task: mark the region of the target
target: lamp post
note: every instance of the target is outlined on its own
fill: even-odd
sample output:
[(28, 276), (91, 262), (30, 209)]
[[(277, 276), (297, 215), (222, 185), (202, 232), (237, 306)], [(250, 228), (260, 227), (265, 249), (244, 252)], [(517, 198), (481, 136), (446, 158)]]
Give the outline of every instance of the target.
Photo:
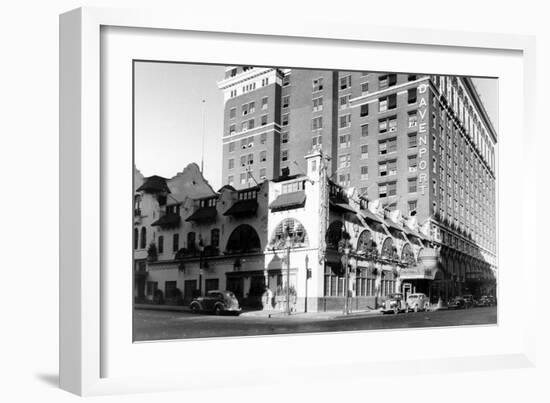
[(308, 280), (310, 276), (310, 270), (308, 267), (309, 258), (307, 254), (305, 257), (305, 274), (306, 272), (305, 281), (305, 293), (304, 308), (304, 312), (308, 313), (307, 312), (307, 299), (308, 297), (307, 292), (308, 284)]
[(344, 249), (345, 272), (345, 293), (344, 314), (347, 315), (349, 314), (349, 259), (350, 247), (349, 242), (346, 242)]
[(287, 227), (286, 236), (286, 241), (287, 257), (286, 261), (287, 265), (287, 271), (286, 275), (287, 279), (286, 284), (286, 314), (289, 315), (291, 314), (290, 309), (290, 251), (292, 242), (292, 238), (290, 234), (290, 232)]
[(351, 245), (348, 239), (349, 235), (345, 234), (343, 238), (340, 240), (338, 248), (339, 253), (342, 254), (341, 261), (344, 266), (345, 273), (344, 284), (344, 312), (343, 310), (344, 315), (349, 315), (349, 256), (351, 249)]

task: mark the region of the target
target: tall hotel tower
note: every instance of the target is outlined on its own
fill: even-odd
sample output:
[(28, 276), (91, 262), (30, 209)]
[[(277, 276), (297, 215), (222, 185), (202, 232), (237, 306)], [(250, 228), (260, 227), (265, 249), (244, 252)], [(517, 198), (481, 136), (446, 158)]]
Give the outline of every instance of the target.
[(479, 280), (485, 271), (496, 271), (496, 179), (495, 175), (497, 134), (470, 78), (465, 77), (406, 74), (242, 67), (231, 66), (226, 69), (225, 78), (217, 84), (224, 93), (225, 102), (223, 144), (223, 182), (237, 188), (246, 188), (266, 179), (276, 179), (284, 173), (295, 174), (305, 172), (305, 156), (312, 147), (321, 146), (324, 155), (329, 157), (329, 174), (332, 181), (344, 187), (354, 187), (357, 193), (372, 201), (378, 199), (387, 210), (399, 210), (403, 216), (415, 215), (419, 223), (429, 222), (434, 237), (440, 245), (443, 263), (452, 267), (458, 281)]

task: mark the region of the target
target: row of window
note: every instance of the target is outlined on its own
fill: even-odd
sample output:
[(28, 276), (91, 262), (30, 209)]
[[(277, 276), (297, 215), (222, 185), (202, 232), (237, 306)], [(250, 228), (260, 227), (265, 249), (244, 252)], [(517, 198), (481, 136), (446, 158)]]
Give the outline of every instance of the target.
[[(255, 183), (255, 180), (263, 181), (263, 180), (267, 179), (266, 174), (266, 168), (260, 168), (258, 172), (258, 177), (256, 177), (254, 171), (252, 170), (245, 172), (239, 173), (239, 184), (244, 185), (252, 183)], [(234, 186), (235, 184), (235, 175), (228, 175), (227, 180), (227, 184)]]
[[(134, 227), (134, 249), (143, 249), (147, 246), (146, 235), (146, 228), (142, 226), (141, 231)], [(220, 231), (217, 227), (210, 231), (210, 245), (215, 248), (219, 247)], [(193, 250), (197, 248), (196, 239), (196, 233), (191, 231), (187, 233), (187, 249)], [(180, 248), (179, 232), (172, 235), (172, 251), (177, 252)], [(160, 254), (164, 253), (164, 235), (159, 235), (156, 242), (157, 252)]]

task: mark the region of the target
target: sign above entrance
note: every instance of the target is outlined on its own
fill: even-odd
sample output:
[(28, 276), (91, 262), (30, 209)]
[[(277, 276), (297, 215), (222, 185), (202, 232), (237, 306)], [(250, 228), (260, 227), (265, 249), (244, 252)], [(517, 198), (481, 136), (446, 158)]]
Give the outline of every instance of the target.
[(414, 266), (416, 267), (407, 268), (400, 270), (400, 278), (403, 280), (421, 279), (430, 280), (434, 280), (437, 269), (433, 269), (427, 268), (423, 266)]

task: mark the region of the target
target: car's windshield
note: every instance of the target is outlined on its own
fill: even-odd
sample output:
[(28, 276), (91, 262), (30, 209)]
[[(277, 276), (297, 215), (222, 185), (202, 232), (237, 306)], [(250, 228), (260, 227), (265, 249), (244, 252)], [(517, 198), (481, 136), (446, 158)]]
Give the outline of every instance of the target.
[(415, 299), (419, 297), (418, 295), (411, 295), (410, 294), (409, 299)]

